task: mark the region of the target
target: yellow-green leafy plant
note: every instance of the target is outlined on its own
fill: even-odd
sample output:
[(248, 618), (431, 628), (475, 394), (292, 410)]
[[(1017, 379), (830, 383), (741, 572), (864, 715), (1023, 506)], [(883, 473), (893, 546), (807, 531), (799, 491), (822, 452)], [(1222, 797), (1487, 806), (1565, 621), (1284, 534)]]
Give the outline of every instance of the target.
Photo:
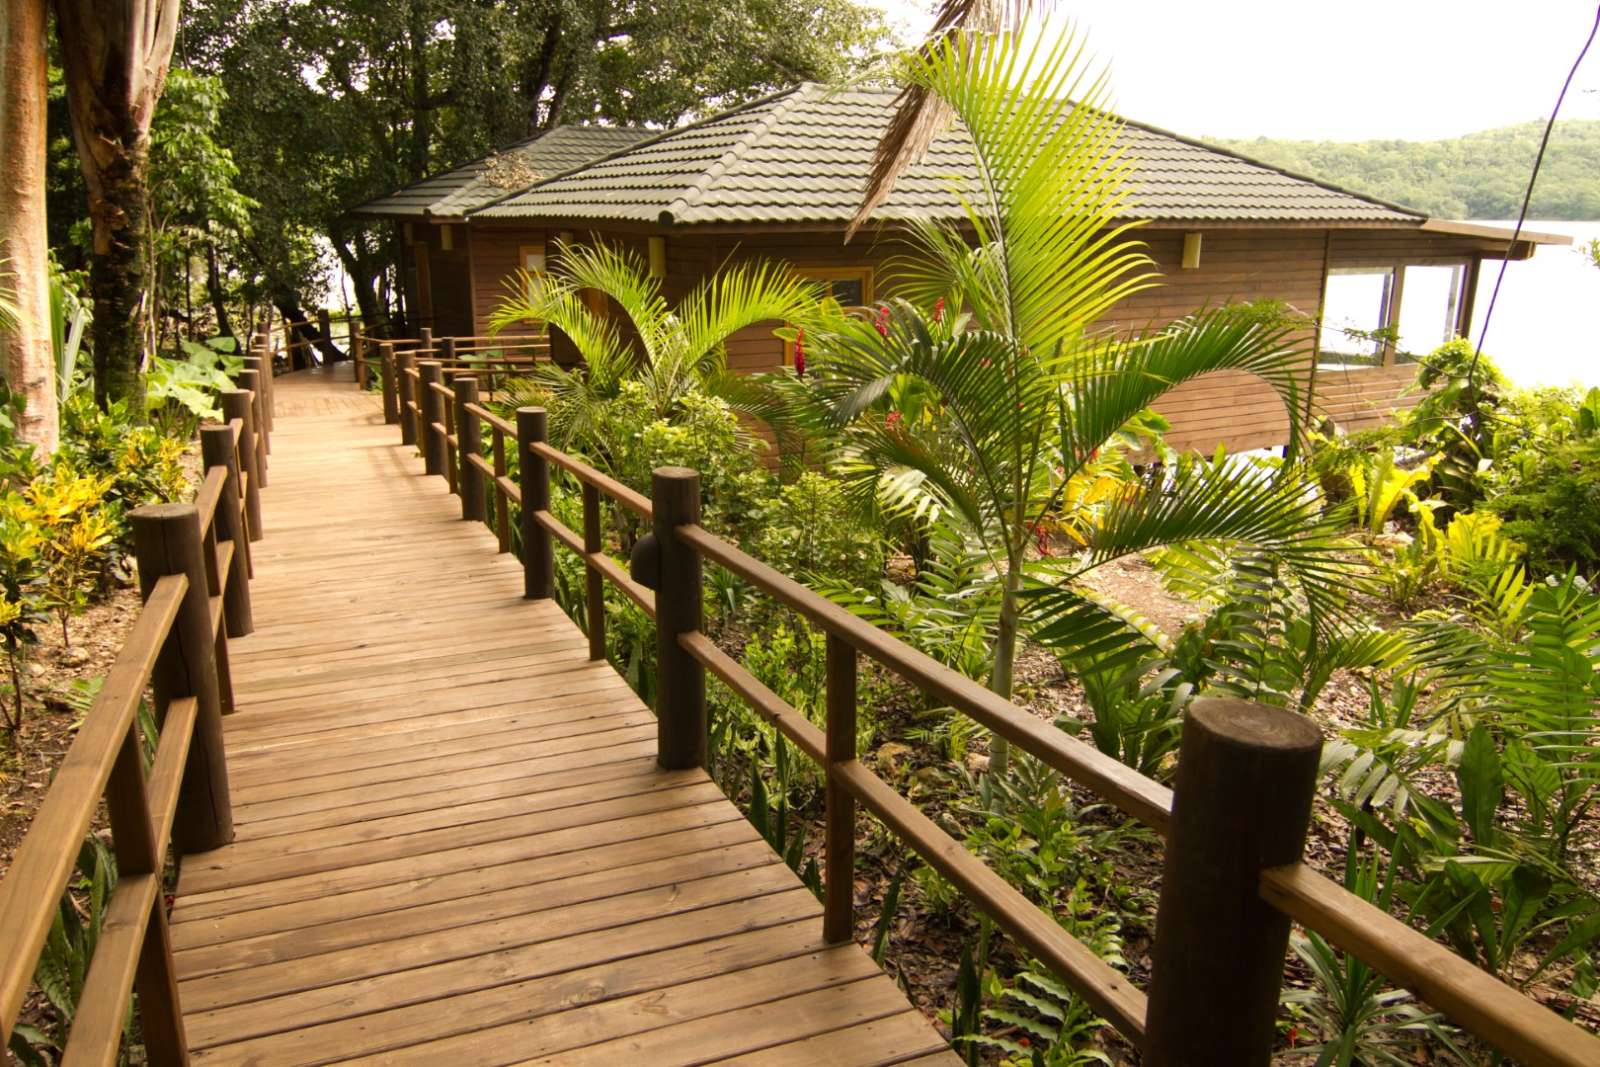
[(25, 491), (17, 516), (37, 529), (40, 572), (38, 595), (43, 606), (55, 615), (61, 627), (64, 647), (70, 647), (70, 620), (83, 611), (98, 583), (105, 552), (115, 538), (116, 527), (104, 504), (115, 477), (79, 473), (66, 463), (58, 463), (48, 474), (34, 480)]
[(11, 707), (6, 711), (4, 725), (13, 737), (22, 727), (24, 708), (24, 692), (22, 670), (28, 650), (37, 642), (36, 624), (42, 615), (37, 597), (39, 569), (39, 537), (37, 528), (17, 514), (22, 500), (20, 494), (11, 493), (0, 498), (0, 639), (4, 645), (12, 688)]
[(1368, 455), (1348, 469), (1361, 528), (1368, 537), (1375, 537), (1383, 533), (1385, 525), (1402, 501), (1411, 507), (1419, 502), (1417, 489), (1428, 482), (1439, 457), (1430, 457), (1414, 468), (1400, 467), (1393, 451), (1387, 450)]

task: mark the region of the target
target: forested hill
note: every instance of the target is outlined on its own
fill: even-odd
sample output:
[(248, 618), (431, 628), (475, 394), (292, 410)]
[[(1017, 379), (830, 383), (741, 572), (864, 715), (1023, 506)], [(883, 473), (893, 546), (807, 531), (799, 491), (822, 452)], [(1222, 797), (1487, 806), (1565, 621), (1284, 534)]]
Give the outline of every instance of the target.
[[(1444, 218), (1507, 219), (1516, 217), (1544, 124), (1534, 121), (1436, 141), (1375, 140), (1355, 142), (1302, 141), (1261, 138), (1250, 140), (1211, 140), (1241, 154)], [(1533, 219), (1600, 220), (1600, 119), (1557, 122), (1528, 214)]]

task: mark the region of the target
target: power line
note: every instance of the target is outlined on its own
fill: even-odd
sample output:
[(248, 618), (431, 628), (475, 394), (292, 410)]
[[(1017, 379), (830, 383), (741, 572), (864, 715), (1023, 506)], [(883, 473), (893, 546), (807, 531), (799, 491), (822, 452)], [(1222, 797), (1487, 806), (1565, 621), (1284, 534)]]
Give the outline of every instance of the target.
[[(1563, 84), (1543, 133), (1525, 192), (1511, 241), (1513, 247), (1519, 237), (1526, 219), (1535, 185), (1556, 120), (1576, 74), (1600, 30), (1600, 7), (1597, 7), (1595, 21)], [(1467, 377), (1468, 389), (1475, 385), (1475, 377), (1495, 306), (1510, 258), (1511, 246), (1506, 258), (1502, 259), (1491, 296), (1485, 311), (1484, 320)]]

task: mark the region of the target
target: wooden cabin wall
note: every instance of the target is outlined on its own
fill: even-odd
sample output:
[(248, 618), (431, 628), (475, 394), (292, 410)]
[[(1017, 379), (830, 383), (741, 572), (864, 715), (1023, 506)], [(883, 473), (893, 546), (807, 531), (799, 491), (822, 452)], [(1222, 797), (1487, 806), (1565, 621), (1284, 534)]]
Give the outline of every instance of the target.
[[(1319, 315), (1327, 267), (1399, 261), (1422, 262), (1483, 253), (1484, 241), (1411, 231), (1335, 231), (1304, 229), (1205, 230), (1198, 268), (1181, 267), (1184, 231), (1147, 228), (1137, 231), (1159, 274), (1159, 284), (1129, 296), (1103, 322), (1111, 330), (1132, 332), (1160, 326), (1203, 307), (1275, 299), (1312, 318)], [(775, 231), (743, 234), (667, 233), (663, 290), (675, 302), (701, 280), (724, 266), (759, 258), (785, 261), (799, 270), (870, 266), (875, 300), (893, 294), (888, 261), (910, 250), (904, 242), (864, 235), (846, 246), (837, 233)], [(1212, 452), (1220, 443), (1231, 452), (1281, 445), (1287, 438), (1289, 419), (1274, 391), (1243, 372), (1222, 372), (1179, 386), (1157, 406), (1173, 427), (1168, 439), (1174, 447)], [(1314, 417), (1329, 415), (1348, 430), (1375, 425), (1416, 399), (1405, 395), (1414, 377), (1414, 366), (1318, 368)], [(516, 272), (518, 244), (547, 240), (545, 229), (478, 223), (472, 238), (475, 332), (487, 332), (487, 316), (503, 294), (504, 279)], [(740, 331), (727, 344), (728, 366), (743, 373), (776, 369), (786, 362), (785, 344), (773, 334), (775, 321)], [(646, 235), (586, 231), (580, 239), (604, 238), (647, 258)], [(556, 342), (552, 346), (558, 360), (573, 357)], [(1314, 346), (1315, 332), (1308, 330), (1298, 340)]]

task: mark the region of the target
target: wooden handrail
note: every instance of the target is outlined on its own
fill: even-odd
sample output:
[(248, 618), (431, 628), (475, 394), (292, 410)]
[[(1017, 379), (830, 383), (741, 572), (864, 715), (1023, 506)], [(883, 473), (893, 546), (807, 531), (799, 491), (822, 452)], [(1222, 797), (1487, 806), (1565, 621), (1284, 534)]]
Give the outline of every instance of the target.
[[(119, 873), (67, 1038), (63, 1063), (116, 1063), (131, 994), (138, 985), (147, 1061), (160, 1067), (188, 1061), (166, 920), (163, 874), (170, 846), (186, 853), (217, 847), (232, 838), (232, 817), (219, 716), (233, 707), (227, 660), (228, 637), (249, 632), (248, 578), (251, 514), (245, 503), (247, 471), (254, 456), (249, 413), (260, 409), (261, 397), (239, 392), (223, 394), (225, 408), (244, 411), (221, 426), (202, 427), (204, 474), (193, 503), (147, 506), (130, 512), (143, 604), (0, 885), (0, 1045), (9, 1041), (84, 840), (104, 799)], [(138, 713), (146, 691), (153, 688), (159, 732), (148, 779), (145, 773)]]
[[(523, 503), (522, 538), (529, 597), (550, 596), (549, 545), (556, 542), (582, 559), (592, 581), (586, 594), (592, 657), (603, 656), (604, 601), (595, 584), (608, 579), (659, 623), (657, 596), (600, 548), (595, 533), (601, 495), (653, 523), (653, 537), (669, 536), (699, 559), (718, 564), (807, 619), (829, 636), (829, 724), (834, 723), (857, 654), (869, 656), (936, 700), (961, 712), (1170, 839), (1176, 830), (1174, 793), (868, 623), (689, 520), (662, 527), (654, 502), (544, 440), (545, 413), (522, 408), (515, 424), (474, 403), (462, 408), (492, 429), (497, 460), (492, 465), (473, 452), (460, 455), (460, 465), (489, 473), (498, 516)], [(1147, 997), (1054, 922), (853, 756), (817, 727), (720, 649), (696, 626), (675, 633), (672, 649), (719, 679), (808, 756), (823, 765), (827, 784), (865, 806), (1141, 1049), (1151, 1021)], [(1300, 863), (1260, 870), (1256, 901), (1280, 916), (1316, 931), (1442, 1011), (1464, 1028), (1533, 1067), (1575, 1067), (1600, 1063), (1600, 1040)], [(848, 917), (848, 874), (831, 871), (848, 853), (836, 854), (851, 816), (837, 814), (830, 794), (828, 828), (830, 934)], [(548, 508), (550, 467), (572, 474), (584, 489), (584, 536), (554, 518)], [(1265, 1038), (1208, 1044), (1206, 1048), (1250, 1046), (1253, 1062), (1265, 1063), (1271, 1048), (1270, 1013)], [(1194, 1050), (1172, 1051), (1170, 1027), (1161, 1047), (1147, 1050), (1147, 1063), (1185, 1063)], [(1283, 966), (1280, 940), (1270, 986), (1257, 1001), (1274, 1011)], [(514, 442), (523, 461), (520, 486), (504, 474), (506, 442)], [(1263, 709), (1260, 725), (1305, 730), (1279, 709)], [(1213, 700), (1208, 719), (1223, 722), (1238, 709)], [(671, 728), (666, 720), (672, 697), (664, 688), (658, 702), (664, 736)], [(1206, 1018), (1212, 1030), (1227, 1030), (1233, 1018)], [(1195, 715), (1185, 725), (1184, 754), (1189, 754)], [(676, 591), (663, 604), (681, 605), (695, 599)], [(1278, 740), (1266, 739), (1260, 751), (1272, 760)], [(1237, 817), (1253, 828), (1254, 812), (1240, 812)], [(657, 471), (670, 480), (693, 472)], [(433, 423), (425, 432), (443, 434), (443, 423)], [(1294, 758), (1304, 765), (1304, 745)], [(1183, 931), (1165, 930), (1169, 941)]]

